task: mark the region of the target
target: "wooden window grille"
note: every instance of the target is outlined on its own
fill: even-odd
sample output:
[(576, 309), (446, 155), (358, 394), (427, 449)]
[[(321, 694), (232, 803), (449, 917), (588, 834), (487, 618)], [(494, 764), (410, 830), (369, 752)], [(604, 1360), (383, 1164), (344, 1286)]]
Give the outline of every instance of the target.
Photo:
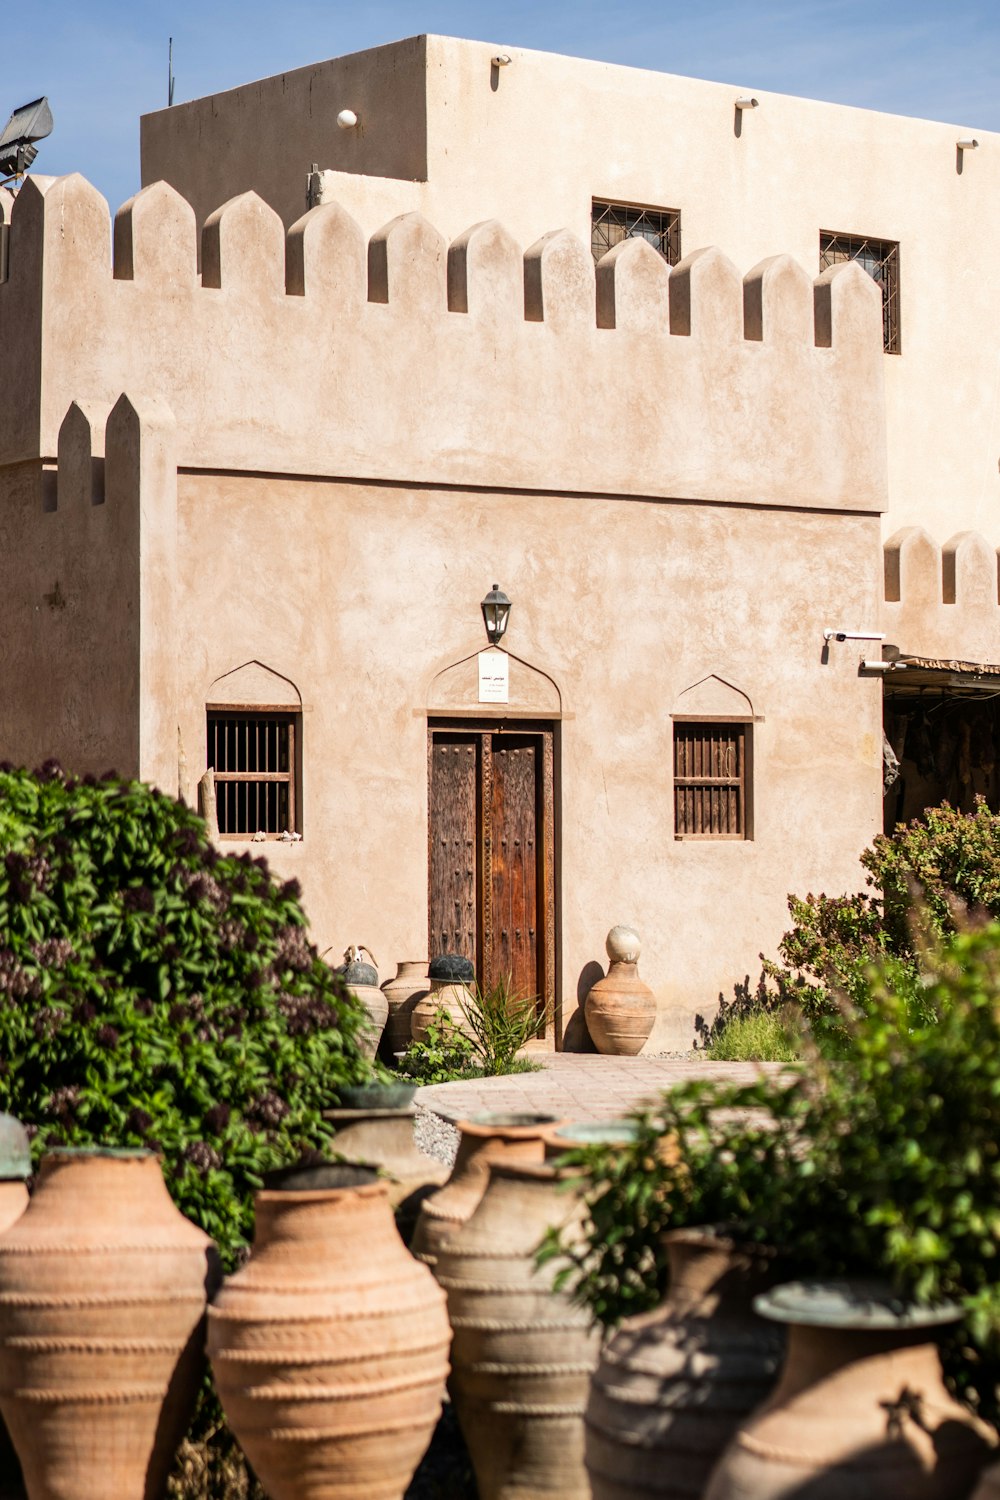
[(749, 725), (742, 723), (716, 722), (674, 722), (674, 765), (675, 837), (679, 839), (744, 840), (749, 836), (747, 812)]
[(222, 709), (208, 711), (208, 764), (215, 772), (216, 806), (220, 836), (249, 838), (261, 831), (269, 837), (296, 830), (297, 807), (296, 788), (296, 714), (262, 710)]
[(679, 210), (626, 205), (594, 200), (592, 204), (592, 252), (595, 262), (600, 260), (606, 252), (627, 238), (634, 237), (645, 238), (673, 266), (681, 260), (681, 216)]
[(836, 264), (852, 260), (857, 262), (875, 281), (881, 290), (883, 315), (883, 346), (886, 353), (900, 354), (899, 243), (821, 231), (820, 236), (820, 271), (824, 270)]

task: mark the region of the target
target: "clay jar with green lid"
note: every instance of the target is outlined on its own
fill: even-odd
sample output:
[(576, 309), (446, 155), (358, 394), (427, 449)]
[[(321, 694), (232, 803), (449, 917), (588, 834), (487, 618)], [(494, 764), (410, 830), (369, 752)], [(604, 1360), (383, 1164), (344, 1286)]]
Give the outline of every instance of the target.
[(149, 1500), (161, 1496), (177, 1445), (185, 1431), (200, 1383), (206, 1299), (217, 1278), (214, 1246), (205, 1234), (181, 1215), (170, 1200), (156, 1156), (144, 1151), (57, 1149), (42, 1157), (37, 1183), (25, 1214), (0, 1237), (0, 1409), (16, 1449), (30, 1500)]
[(921, 1307), (898, 1300), (884, 1284), (835, 1281), (790, 1283), (756, 1298), (754, 1307), (762, 1318), (789, 1326), (787, 1354), (779, 1381), (769, 1401), (743, 1424), (712, 1475), (703, 1500), (903, 1500), (967, 1500), (996, 1441), (994, 1433), (951, 1397), (945, 1387), (935, 1340), (938, 1331), (960, 1321), (961, 1311), (955, 1306)]

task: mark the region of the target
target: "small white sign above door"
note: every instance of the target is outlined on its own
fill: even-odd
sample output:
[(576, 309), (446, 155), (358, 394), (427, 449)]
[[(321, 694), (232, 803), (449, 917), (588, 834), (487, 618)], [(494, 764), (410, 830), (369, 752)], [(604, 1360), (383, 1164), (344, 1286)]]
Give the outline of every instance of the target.
[(509, 703), (509, 658), (506, 652), (499, 650), (489, 650), (478, 653), (479, 687), (479, 703)]

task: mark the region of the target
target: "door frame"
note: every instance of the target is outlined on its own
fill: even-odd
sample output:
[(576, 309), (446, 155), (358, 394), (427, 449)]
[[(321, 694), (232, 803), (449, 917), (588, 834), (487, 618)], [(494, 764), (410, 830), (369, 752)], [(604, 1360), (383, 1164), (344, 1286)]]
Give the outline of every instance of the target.
[(563, 1039), (563, 1019), (559, 985), (558, 913), (559, 909), (558, 826), (559, 720), (462, 714), (427, 717), (428, 857), (428, 914), (432, 908), (431, 873), (431, 791), (434, 733), (456, 733), (479, 736), (479, 816), (477, 945), (480, 983), (491, 982), (486, 967), (494, 942), (492, 878), (491, 874), (494, 831), (492, 824), (492, 738), (496, 735), (531, 735), (540, 738), (541, 792), (538, 882), (542, 922), (540, 934), (542, 993), (547, 1019), (538, 1039), (549, 1048), (560, 1049)]

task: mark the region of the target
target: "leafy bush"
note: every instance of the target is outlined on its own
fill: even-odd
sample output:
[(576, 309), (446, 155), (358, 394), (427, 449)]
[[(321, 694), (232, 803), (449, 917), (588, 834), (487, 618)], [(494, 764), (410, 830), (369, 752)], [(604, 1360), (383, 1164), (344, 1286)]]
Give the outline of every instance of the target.
[[(277, 884), (260, 858), (220, 856), (208, 841), (202, 821), (188, 809), (139, 783), (70, 779), (51, 763), (37, 774), (0, 770), (0, 1107), (26, 1122), (36, 1156), (52, 1144), (149, 1146), (161, 1152), (166, 1183), (178, 1207), (217, 1241), (227, 1271), (244, 1255), (253, 1224), (253, 1194), (265, 1171), (328, 1145), (333, 1133), (321, 1113), (339, 1083), (361, 1082), (371, 1073), (354, 1041), (364, 1013), (308, 942), (297, 883)], [(172, 1485), (173, 1495), (259, 1496), (206, 1390)]]
[(848, 1045), (838, 1059), (828, 1060), (815, 1048), (808, 1071), (767, 1077), (743, 1089), (701, 1079), (673, 1089), (655, 1112), (642, 1118), (636, 1142), (572, 1154), (586, 1177), (589, 1221), (583, 1246), (547, 1246), (575, 1257), (566, 1279), (604, 1323), (656, 1302), (664, 1279), (660, 1234), (665, 1227), (710, 1222), (733, 1223), (740, 1233), (781, 1247), (798, 1275), (875, 1275), (889, 1279), (901, 1294), (925, 1303), (954, 1297), (966, 1308), (965, 1344), (956, 1343), (950, 1367), (953, 1380), (995, 1420), (1000, 1363), (1000, 922), (950, 933), (923, 954), (928, 1011), (935, 1018), (915, 1026), (906, 999), (893, 990), (887, 967), (873, 969), (861, 1006), (844, 1008)]
[(870, 891), (852, 895), (788, 897), (793, 926), (780, 943), (781, 965), (765, 959), (765, 973), (776, 984), (778, 1001), (792, 1000), (812, 1014), (838, 1015), (842, 995), (855, 1006), (866, 1002), (871, 964), (877, 963), (906, 1011), (908, 1023), (920, 1026), (933, 1018), (923, 971), (922, 950), (956, 930), (956, 915), (966, 908), (1000, 917), (1000, 818), (979, 798), (971, 814), (963, 814), (945, 804), (877, 839), (861, 856)]
[(423, 1085), (428, 1085), (452, 1081), (462, 1077), (479, 1076), (473, 1072), (473, 1058), (472, 1043), (464, 1033), (457, 1029), (447, 1012), (440, 1010), (429, 1024), (423, 1042), (413, 1041), (399, 1062), (399, 1073)]
[(185, 807), (138, 783), (73, 781), (51, 766), (37, 776), (5, 770), (0, 778), (0, 1106), (23, 1119), (35, 1135), (35, 1152), (55, 1143), (151, 1146), (162, 1153), (168, 1186), (179, 1208), (216, 1240), (227, 1268), (233, 1267), (252, 1232), (252, 1196), (265, 1171), (329, 1142), (333, 1131), (320, 1116), (338, 1082), (361, 1081), (369, 1072), (353, 1040), (364, 1015), (309, 943), (297, 883), (275, 884), (263, 860), (219, 855), (208, 841), (202, 821)]

